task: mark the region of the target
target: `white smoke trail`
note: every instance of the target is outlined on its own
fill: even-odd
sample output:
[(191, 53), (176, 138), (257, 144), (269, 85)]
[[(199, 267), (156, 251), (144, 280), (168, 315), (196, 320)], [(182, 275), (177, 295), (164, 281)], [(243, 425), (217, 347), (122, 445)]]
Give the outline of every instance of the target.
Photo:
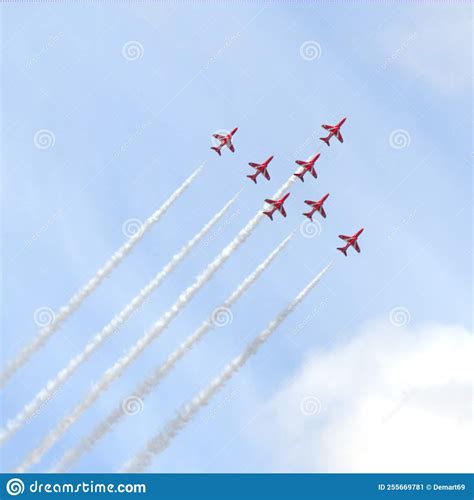
[[(212, 313), (177, 349), (134, 390), (129, 397), (141, 402), (158, 386), (161, 381), (174, 367), (179, 360), (190, 350), (210, 331), (217, 325)], [(82, 455), (88, 451), (128, 414), (123, 409), (123, 405), (119, 404), (103, 421), (98, 424), (90, 434), (80, 441), (76, 447), (64, 454), (51, 472), (66, 472)], [(293, 235), (293, 233), (281, 242), (253, 272), (245, 278), (226, 300), (216, 310), (229, 310), (235, 303), (251, 286), (285, 247)]]
[(67, 304), (60, 308), (58, 312), (53, 315), (52, 321), (42, 328), (32, 342), (21, 350), (17, 357), (10, 361), (0, 375), (0, 387), (4, 387), (8, 381), (20, 367), (24, 365), (34, 353), (44, 346), (49, 338), (61, 325), (65, 321), (79, 308), (82, 303), (101, 283), (123, 260), (144, 236), (159, 220), (168, 210), (172, 205), (190, 185), (203, 168), (203, 164), (196, 169), (166, 201), (162, 206), (151, 215), (109, 259), (85, 285), (71, 297)]
[(247, 346), (242, 353), (233, 359), (221, 372), (218, 376), (187, 405), (182, 408), (173, 419), (166, 424), (161, 432), (148, 441), (144, 448), (122, 467), (121, 472), (141, 472), (151, 464), (153, 457), (166, 449), (172, 441), (200, 409), (207, 405), (210, 400), (245, 364), (260, 348), (268, 339), (295, 308), (315, 286), (329, 269), (332, 263), (330, 263), (299, 293), (295, 299), (270, 322), (266, 329), (262, 332), (251, 342)]
[(55, 376), (23, 409), (16, 417), (8, 422), (5, 429), (0, 432), (0, 444), (3, 444), (34, 416), (35, 416), (44, 404), (49, 401), (64, 383), (73, 375), (80, 365), (87, 361), (111, 335), (115, 334), (119, 329), (143, 304), (150, 295), (192, 250), (222, 218), (240, 194), (239, 192), (186, 244), (182, 248), (144, 288), (85, 346), (84, 350), (69, 361), (68, 365)]
[[(252, 233), (264, 216), (260, 210), (236, 236), (207, 267), (196, 279), (194, 283), (185, 290), (171, 307), (115, 364), (104, 373), (102, 377), (92, 388), (85, 398), (67, 415), (55, 426), (41, 442), (38, 447), (33, 450), (17, 468), (16, 472), (23, 472), (38, 462), (45, 453), (52, 447), (77, 420), (108, 388), (113, 381), (119, 378), (128, 366), (135, 361), (144, 350), (161, 334), (201, 288), (208, 282), (231, 255)], [(274, 197), (280, 196), (293, 184), (295, 177), (291, 176), (285, 184), (275, 193)]]

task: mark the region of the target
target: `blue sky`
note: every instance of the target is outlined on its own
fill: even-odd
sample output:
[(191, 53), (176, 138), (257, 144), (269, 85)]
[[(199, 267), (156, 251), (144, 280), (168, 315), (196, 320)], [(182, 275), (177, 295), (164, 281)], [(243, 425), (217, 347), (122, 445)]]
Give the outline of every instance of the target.
[[(399, 4), (365, 3), (190, 2), (162, 4), (150, 2), (141, 4), (2, 4), (2, 358), (8, 360), (37, 333), (33, 312), (44, 305), (57, 311), (123, 242), (122, 224), (130, 218), (146, 219), (200, 163), (207, 162), (198, 179), (115, 272), (3, 391), (2, 420), (13, 417), (34, 394), (76, 354), (237, 191), (244, 188), (227, 224), (193, 252), (134, 318), (92, 358), (27, 427), (18, 433), (2, 450), (4, 471), (17, 464), (37, 440), (88, 391), (93, 383), (169, 306), (292, 173), (295, 161), (320, 151), (317, 180), (294, 183), (287, 203), (288, 219), (266, 220), (144, 355), (71, 430), (34, 470), (45, 471), (182, 341), (285, 236), (302, 223), (303, 199), (317, 199), (330, 191), (321, 233), (310, 239), (298, 232), (282, 255), (234, 308), (232, 325), (212, 332), (146, 401), (142, 412), (126, 421), (77, 464), (77, 471), (114, 471), (119, 466), (258, 333), (326, 263), (335, 258), (335, 267), (263, 349), (155, 463), (152, 470), (173, 472), (272, 471), (275, 467), (271, 451), (264, 452), (244, 429), (266, 427), (258, 412), (284, 382), (296, 373), (311, 350), (349, 343), (363, 325), (401, 306), (409, 311), (411, 325), (438, 324), (471, 328), (471, 101), (470, 6), (466, 3)], [(237, 127), (235, 155), (225, 150), (221, 159), (209, 149), (212, 132)], [(339, 233), (351, 234), (364, 225), (360, 254), (336, 255)], [(333, 142), (328, 149), (320, 140), (322, 123), (335, 123), (344, 116), (349, 117), (343, 129), (344, 144)], [(262, 161), (273, 153), (270, 183), (260, 178), (256, 187), (247, 178), (249, 161)], [(34, 136), (43, 129), (55, 143), (44, 149), (35, 146)], [(125, 44), (136, 41), (140, 57), (130, 60), (122, 55)], [(317, 58), (302, 57), (305, 41), (317, 48)]]

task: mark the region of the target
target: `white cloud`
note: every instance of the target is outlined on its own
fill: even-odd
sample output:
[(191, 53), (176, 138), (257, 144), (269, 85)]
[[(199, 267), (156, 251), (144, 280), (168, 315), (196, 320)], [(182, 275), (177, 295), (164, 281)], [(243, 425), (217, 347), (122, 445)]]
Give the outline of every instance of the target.
[[(472, 434), (472, 339), (466, 329), (456, 326), (427, 325), (417, 328), (391, 326), (388, 321), (380, 321), (369, 325), (349, 343), (337, 346), (328, 351), (312, 353), (300, 370), (265, 406), (265, 432), (261, 427), (251, 436), (258, 446), (266, 449), (274, 460), (272, 470), (328, 472), (458, 472), (471, 470)], [(303, 411), (304, 400), (310, 397), (319, 399), (320, 408), (311, 406), (309, 411)]]
[(430, 3), (430, 8), (420, 8), (411, 23), (401, 30), (385, 32), (383, 46), (390, 55), (382, 67), (393, 63), (406, 72), (408, 76), (418, 78), (436, 90), (446, 94), (451, 94), (463, 91), (470, 91), (471, 85), (471, 18), (470, 7), (464, 5), (434, 6)]

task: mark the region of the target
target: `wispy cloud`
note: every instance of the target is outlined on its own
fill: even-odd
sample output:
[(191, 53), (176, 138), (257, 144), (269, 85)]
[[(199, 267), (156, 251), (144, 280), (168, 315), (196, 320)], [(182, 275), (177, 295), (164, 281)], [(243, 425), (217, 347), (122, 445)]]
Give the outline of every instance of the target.
[[(261, 416), (272, 415), (265, 422), (265, 431), (259, 426), (249, 430), (248, 436), (259, 449), (264, 449), (273, 459), (268, 468), (299, 472), (468, 472), (471, 468), (471, 448), (468, 436), (472, 437), (470, 401), (472, 338), (464, 327), (429, 324), (415, 328), (405, 321), (393, 325), (393, 308), (385, 319), (367, 324), (353, 340), (310, 355), (303, 366), (289, 379), (267, 404)], [(304, 401), (318, 401), (317, 411), (306, 411)]]

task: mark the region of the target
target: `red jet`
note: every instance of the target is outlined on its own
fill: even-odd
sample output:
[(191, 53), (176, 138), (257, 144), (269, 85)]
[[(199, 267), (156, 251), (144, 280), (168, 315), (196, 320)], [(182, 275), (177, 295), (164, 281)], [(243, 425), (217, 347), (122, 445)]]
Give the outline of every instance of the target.
[(339, 239), (340, 238), (348, 243), (343, 247), (338, 247), (337, 249), (342, 252), (346, 257), (347, 255), (347, 251), (350, 246), (353, 246), (355, 250), (359, 253), (360, 253), (360, 249), (359, 245), (357, 241), (360, 234), (365, 230), (362, 227), (359, 231), (352, 236), (339, 235)]
[(340, 132), (340, 129), (346, 120), (346, 118), (343, 118), (338, 124), (334, 126), (323, 124), (322, 127), (330, 132), (328, 136), (324, 138), (320, 138), (320, 140), (324, 141), (329, 147), (330, 145), (330, 140), (334, 135), (339, 141), (339, 142), (343, 143), (343, 138)]
[(294, 162), (303, 167), (303, 170), (294, 174), (296, 176), (303, 182), (304, 182), (304, 176), (306, 172), (310, 172), (313, 177), (317, 179), (317, 173), (314, 168), (314, 165), (320, 156), (320, 152), (314, 156), (310, 160), (306, 161), (296, 160), (298, 161)]
[(256, 169), (256, 173), (252, 175), (247, 175), (247, 177), (251, 179), (256, 185), (257, 183), (257, 178), (259, 174), (261, 174), (268, 180), (270, 180), (270, 176), (267, 170), (269, 163), (273, 160), (273, 156), (268, 157), (263, 163), (260, 164), (251, 162), (249, 164), (252, 168)]
[(232, 138), (235, 133), (238, 129), (239, 128), (234, 128), (231, 132), (226, 135), (214, 134), (213, 133), (213, 137), (220, 141), (220, 142), (219, 146), (215, 147), (211, 147), (211, 149), (217, 152), (220, 157), (221, 155), (221, 149), (225, 146), (227, 146), (232, 152), (236, 151), (232, 143)]
[(312, 222), (313, 220), (313, 216), (316, 211), (320, 213), (323, 218), (326, 218), (326, 213), (323, 207), (324, 202), (328, 198), (329, 194), (328, 192), (325, 196), (324, 196), (318, 201), (305, 200), (306, 204), (311, 206), (312, 208), (313, 209), (309, 212), (305, 213), (302, 214), (311, 220)]
[(268, 216), (272, 221), (273, 219), (273, 213), (278, 210), (285, 218), (287, 215), (283, 205), (286, 199), (289, 197), (290, 193), (288, 193), (280, 199), (278, 200), (265, 199), (265, 202), (273, 206), (273, 208), (269, 211), (264, 211), (263, 213)]

